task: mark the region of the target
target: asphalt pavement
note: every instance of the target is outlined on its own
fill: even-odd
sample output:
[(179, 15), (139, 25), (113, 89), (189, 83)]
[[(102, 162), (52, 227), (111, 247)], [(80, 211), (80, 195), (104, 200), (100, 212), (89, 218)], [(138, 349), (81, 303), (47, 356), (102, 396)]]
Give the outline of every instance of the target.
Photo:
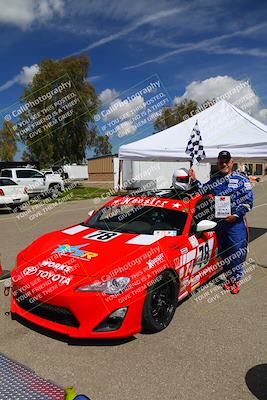
[[(267, 253), (266, 249), (267, 227), (267, 182), (255, 186), (256, 199), (255, 206), (248, 219), (251, 227), (250, 248), (246, 272), (240, 293), (236, 296), (223, 292), (218, 284), (211, 284), (205, 292), (200, 292), (183, 302), (178, 308), (171, 324), (165, 331), (152, 335), (139, 334), (129, 340), (116, 342), (108, 341), (88, 341), (69, 344), (59, 338), (29, 328), (5, 315), (9, 308), (9, 299), (4, 297), (2, 288), (0, 283), (1, 314), (0, 319), (0, 352), (27, 366), (43, 377), (64, 386), (75, 385), (78, 392), (86, 393), (93, 400), (160, 400), (164, 399), (169, 400), (234, 400), (267, 399), (267, 391), (263, 376), (267, 379), (267, 296), (266, 292), (267, 276)], [(36, 209), (20, 218), (0, 210), (0, 246), (2, 264), (5, 269), (10, 269), (15, 263), (17, 253), (42, 234), (86, 220), (87, 212), (96, 206), (93, 200), (65, 203), (46, 211)]]

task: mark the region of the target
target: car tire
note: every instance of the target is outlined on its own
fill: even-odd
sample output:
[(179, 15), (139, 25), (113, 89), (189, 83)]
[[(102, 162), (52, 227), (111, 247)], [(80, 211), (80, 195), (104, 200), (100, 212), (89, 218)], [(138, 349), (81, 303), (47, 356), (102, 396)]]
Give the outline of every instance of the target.
[(55, 199), (59, 197), (61, 190), (61, 188), (59, 184), (54, 184), (49, 186), (49, 191), (48, 189), (49, 196), (51, 199)]
[(142, 319), (142, 331), (145, 333), (154, 333), (159, 332), (166, 328), (170, 323), (175, 313), (178, 301), (178, 283), (172, 271), (168, 270), (161, 272), (148, 288), (143, 310)]
[(14, 211), (17, 212), (21, 212), (22, 210), (22, 204), (18, 205), (11, 205), (10, 207), (12, 210), (13, 213)]

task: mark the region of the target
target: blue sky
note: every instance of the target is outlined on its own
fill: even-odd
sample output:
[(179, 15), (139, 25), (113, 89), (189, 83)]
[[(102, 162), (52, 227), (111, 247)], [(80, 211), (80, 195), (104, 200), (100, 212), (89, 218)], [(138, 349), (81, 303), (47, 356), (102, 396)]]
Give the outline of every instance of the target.
[[(130, 0), (76, 0), (0, 0), (1, 64), (0, 87), (0, 110), (8, 107), (18, 100), (22, 93), (24, 85), (28, 83), (37, 71), (37, 65), (45, 58), (60, 59), (72, 54), (88, 53), (92, 63), (88, 78), (92, 81), (102, 99), (112, 101), (118, 96), (122, 100), (121, 92), (130, 93), (133, 86), (140, 87), (142, 81), (148, 82), (150, 76), (157, 76), (165, 87), (170, 104), (176, 99), (186, 98), (188, 94), (198, 101), (209, 97), (223, 94), (230, 86), (240, 79), (248, 79), (259, 100), (254, 115), (266, 123), (267, 85), (266, 75), (267, 59), (267, 4), (263, 1), (248, 1), (244, 0), (230, 1), (203, 0), (197, 1), (161, 0)], [(138, 130), (126, 136), (128, 142), (153, 132), (151, 127), (137, 137)]]

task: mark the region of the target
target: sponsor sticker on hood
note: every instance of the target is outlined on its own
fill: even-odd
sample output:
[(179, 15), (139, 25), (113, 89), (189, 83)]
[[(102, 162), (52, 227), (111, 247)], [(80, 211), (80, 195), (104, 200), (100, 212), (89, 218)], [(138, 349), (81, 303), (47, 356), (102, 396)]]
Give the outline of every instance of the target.
[(64, 256), (70, 256), (74, 258), (77, 258), (82, 259), (86, 261), (91, 261), (91, 259), (97, 257), (98, 253), (93, 252), (82, 249), (83, 247), (88, 246), (87, 242), (86, 244), (84, 244), (72, 246), (68, 244), (59, 245), (57, 249), (52, 252), (52, 254), (60, 254)]

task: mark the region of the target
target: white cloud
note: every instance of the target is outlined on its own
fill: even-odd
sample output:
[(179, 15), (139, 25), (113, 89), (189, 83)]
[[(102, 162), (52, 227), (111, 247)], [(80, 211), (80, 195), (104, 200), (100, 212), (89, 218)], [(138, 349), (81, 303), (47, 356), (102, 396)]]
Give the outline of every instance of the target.
[(0, 7), (1, 11), (0, 16), (0, 23), (9, 24), (17, 26), (23, 29), (26, 29), (30, 27), (32, 23), (37, 22), (44, 22), (52, 18), (56, 15), (62, 16), (64, 13), (64, 0), (41, 0), (43, 1), (35, 0), (10, 0), (8, 1), (4, 0), (0, 0)]
[(22, 69), (20, 73), (13, 78), (2, 85), (0, 87), (0, 92), (1, 92), (11, 87), (15, 84), (17, 83), (22, 85), (26, 85), (30, 83), (35, 75), (39, 72), (39, 66), (35, 64), (29, 67), (27, 66), (22, 67)]
[(58, 14), (62, 16), (64, 13), (64, 1), (62, 0), (43, 0), (38, 3), (39, 9), (37, 8), (36, 16), (45, 19), (49, 19), (53, 18), (54, 14)]
[(95, 82), (101, 79), (104, 75), (92, 75), (94, 76), (90, 76), (88, 79), (89, 82)]
[(116, 120), (118, 119), (121, 121), (125, 120), (130, 119), (140, 112), (140, 111), (146, 107), (144, 98), (141, 96), (136, 96), (135, 98), (129, 101), (128, 100), (124, 100), (118, 99), (114, 101), (110, 104), (109, 108), (103, 112), (105, 122), (106, 121)]
[(124, 121), (116, 127), (116, 132), (118, 137), (121, 138), (125, 136), (133, 134), (136, 132), (137, 128), (131, 121)]
[(267, 109), (265, 108), (263, 109), (261, 109), (258, 114), (259, 114), (259, 119), (263, 119), (262, 120), (267, 122)]
[(5, 0), (0, 0), (0, 7), (1, 11), (0, 16), (0, 23), (8, 23), (16, 25), (24, 28), (29, 25), (32, 21), (34, 12), (33, 11), (33, 1), (29, 0), (24, 1), (23, 5), (21, 4), (21, 0), (11, 0), (8, 2)]
[(39, 66), (36, 64), (35, 64), (31, 66), (30, 67), (26, 66), (23, 67), (21, 72), (18, 76), (18, 83), (23, 84), (21, 85), (26, 85), (32, 82), (33, 78), (39, 71)]
[[(98, 96), (103, 105), (108, 104), (110, 104), (117, 96), (118, 98), (119, 93), (113, 88), (113, 89), (108, 88), (104, 90)], [(90, 79), (91, 81), (91, 78)]]
[[(115, 0), (79, 0), (77, 3), (72, 0), (67, 0), (68, 9), (72, 15), (89, 16), (100, 16), (104, 18), (107, 18), (111, 21), (124, 21), (128, 23), (134, 20), (140, 20), (147, 16), (150, 16), (154, 13), (165, 12), (166, 10), (171, 14), (170, 10), (174, 10), (179, 4), (184, 5), (185, 2), (180, 0), (163, 0), (159, 1), (155, 0), (135, 0), (134, 2), (131, 0), (120, 0), (119, 2)], [(155, 22), (165, 24), (165, 20), (158, 20)]]
[(208, 51), (209, 52), (214, 54), (218, 54), (239, 55), (244, 55), (265, 58), (267, 57), (267, 52), (265, 49), (255, 48), (241, 48), (237, 47), (231, 48), (223, 46), (217, 45), (215, 46), (211, 46)]
[(86, 51), (96, 48), (111, 42), (125, 36), (143, 26), (148, 24), (152, 25), (158, 21), (161, 21), (168, 17), (172, 17), (176, 14), (180, 13), (185, 9), (181, 7), (175, 7), (171, 9), (163, 10), (158, 11), (153, 14), (150, 13), (142, 17), (136, 19), (136, 21), (127, 25), (125, 28), (115, 33), (110, 34), (71, 54), (74, 55), (79, 54)]
[(185, 99), (191, 99), (201, 103), (207, 100), (211, 100), (216, 97), (222, 95), (235, 86), (236, 86), (238, 81), (229, 76), (215, 76), (217, 77), (212, 77), (202, 81), (194, 81), (189, 84), (186, 88), (184, 94), (180, 97), (175, 97), (174, 102), (177, 103)]
[(220, 44), (221, 42), (240, 37), (250, 37), (252, 33), (258, 32), (262, 30), (267, 28), (267, 22), (254, 25), (241, 30), (230, 33), (225, 33), (221, 35), (213, 37), (209, 39), (205, 39), (198, 42), (191, 42), (179, 44), (175, 49), (164, 53), (156, 57), (131, 65), (125, 67), (121, 70), (129, 70), (138, 68), (149, 64), (158, 63), (162, 63), (175, 56), (188, 52), (196, 51), (200, 51), (213, 54), (223, 54), (242, 55), (246, 55), (258, 57), (266, 57), (267, 54), (265, 50), (257, 49), (224, 48)]
[(174, 102), (176, 104), (186, 99), (191, 99), (196, 101), (201, 104), (208, 100), (218, 99), (216, 100), (224, 99), (263, 122), (267, 124), (267, 109), (263, 108), (260, 97), (255, 92), (251, 86), (249, 81), (240, 81), (226, 75), (227, 76), (218, 76), (209, 78), (202, 81), (194, 81), (189, 84), (181, 97), (175, 97)]
[(141, 96), (136, 96), (132, 99), (127, 99), (115, 98), (120, 94), (114, 89), (108, 88), (101, 92), (99, 97), (103, 105), (101, 113), (103, 119), (107, 124), (108, 126), (114, 128), (109, 134), (110, 138), (115, 134), (120, 138), (125, 136), (134, 134), (137, 130), (137, 124), (135, 124), (135, 119), (139, 120), (140, 112), (146, 108), (145, 99)]

